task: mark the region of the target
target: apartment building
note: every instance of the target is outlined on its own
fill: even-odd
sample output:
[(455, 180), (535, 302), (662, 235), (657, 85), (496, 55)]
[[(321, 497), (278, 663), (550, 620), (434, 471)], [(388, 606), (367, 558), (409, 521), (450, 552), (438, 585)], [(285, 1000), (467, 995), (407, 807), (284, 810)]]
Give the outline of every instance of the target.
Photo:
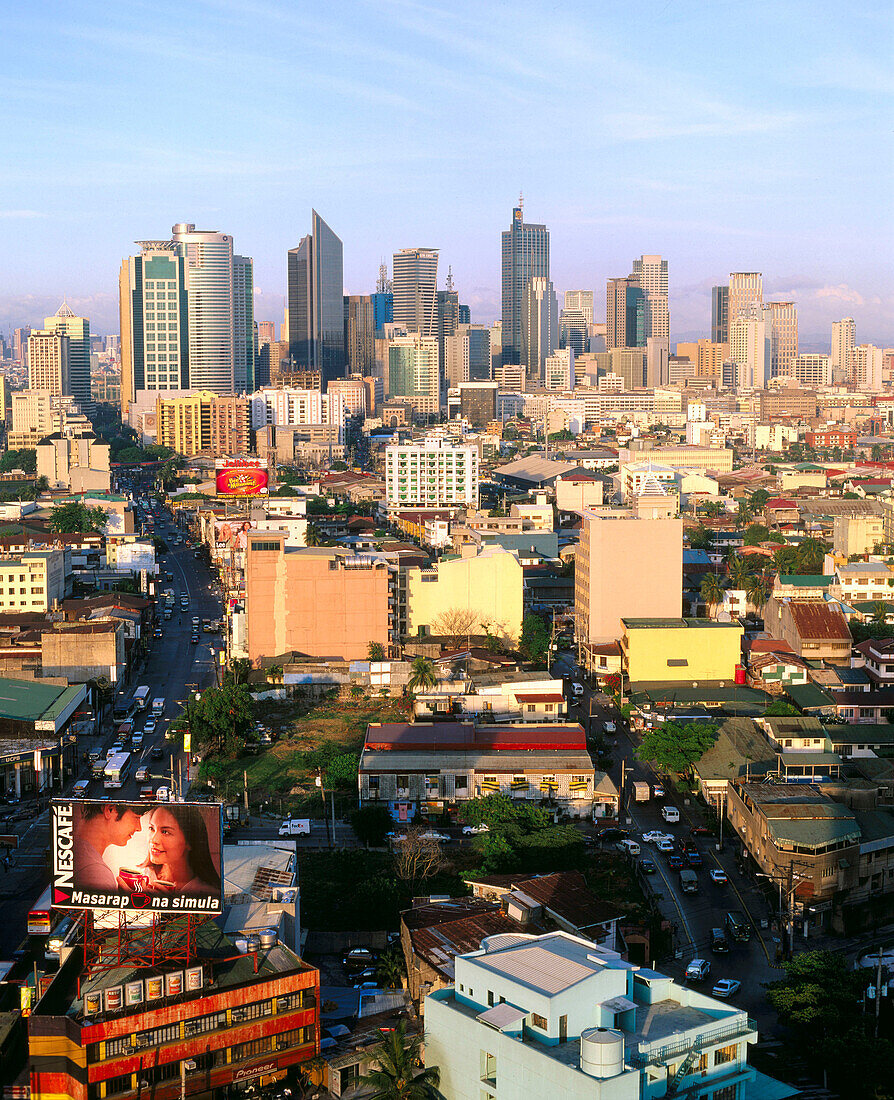
[(440, 1068), (440, 1092), (458, 1100), (480, 1100), (492, 1097), (513, 1100), (552, 1096), (570, 1100), (637, 1100), (670, 1095), (731, 1100), (758, 1095), (776, 1100), (797, 1094), (747, 1065), (748, 1045), (758, 1040), (757, 1025), (745, 1012), (652, 970), (629, 965), (618, 953), (582, 937), (558, 930), (541, 936), (508, 932), (483, 938), (480, 949), (454, 957), (454, 986), (430, 992), (425, 1001), (426, 1061)]
[(35, 551), (10, 558), (0, 558), (0, 613), (28, 611), (47, 612), (65, 598), (67, 582), (66, 556), (63, 550)]
[(734, 453), (731, 448), (684, 445), (653, 446), (633, 444), (628, 447), (620, 448), (618, 455), (619, 463), (650, 461), (656, 464), (674, 468), (685, 467), (703, 471), (709, 470), (718, 473), (732, 473)]
[(581, 534), (575, 557), (576, 637), (583, 643), (613, 642), (622, 635), (624, 617), (679, 618), (682, 608), (682, 520), (675, 518), (639, 519), (628, 509), (587, 509), (582, 512)]
[(246, 535), (245, 574), (247, 649), (250, 660), (296, 652), (327, 660), (366, 660), (370, 643), (381, 643), (386, 649), (398, 640), (391, 629), (396, 598), (396, 577), (386, 561), (371, 555), (355, 555), (340, 548), (300, 548), (288, 546), (285, 531), (250, 531)]
[(63, 488), (75, 493), (89, 491), (110, 492), (110, 445), (92, 434), (80, 435), (57, 432), (44, 438), (37, 446), (37, 475), (46, 477), (50, 488)]
[(245, 454), (249, 449), (251, 444), (249, 404), (245, 397), (222, 395), (209, 390), (200, 390), (189, 395), (167, 399), (159, 397), (156, 402), (156, 436), (158, 445), (169, 447), (186, 457), (200, 454), (223, 455)]
[(50, 330), (33, 330), (28, 339), (28, 385), (30, 390), (45, 390), (57, 396), (70, 394), (70, 340), (68, 335)]
[(435, 508), (448, 506), (477, 507), (479, 496), (479, 453), (476, 444), (458, 445), (443, 439), (429, 439), (422, 442), (390, 445), (385, 450), (385, 462), (386, 500), (389, 508), (420, 507)]

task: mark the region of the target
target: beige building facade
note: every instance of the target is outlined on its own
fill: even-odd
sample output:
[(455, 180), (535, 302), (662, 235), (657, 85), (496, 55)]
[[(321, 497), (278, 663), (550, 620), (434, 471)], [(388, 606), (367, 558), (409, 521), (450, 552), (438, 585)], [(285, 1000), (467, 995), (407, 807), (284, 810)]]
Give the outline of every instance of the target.
[(244, 397), (223, 395), (203, 390), (190, 395), (169, 399), (158, 397), (156, 405), (156, 438), (159, 445), (169, 447), (185, 456), (207, 453), (215, 456), (241, 454), (249, 450), (251, 438), (249, 400)]
[(57, 601), (61, 602), (65, 596), (66, 583), (65, 554), (60, 550), (28, 552), (17, 557), (0, 559), (0, 613), (31, 611), (46, 612), (52, 609)]

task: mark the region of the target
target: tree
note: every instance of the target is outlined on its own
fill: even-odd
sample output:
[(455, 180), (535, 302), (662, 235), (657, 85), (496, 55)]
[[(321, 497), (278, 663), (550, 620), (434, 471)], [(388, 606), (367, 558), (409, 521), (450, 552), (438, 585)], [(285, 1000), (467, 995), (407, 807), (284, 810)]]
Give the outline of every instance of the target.
[(764, 489), (759, 489), (754, 491), (749, 498), (749, 503), (754, 511), (756, 511), (764, 507), (766, 503), (771, 497), (770, 491)]
[(709, 724), (691, 723), (684, 726), (671, 722), (666, 722), (646, 732), (635, 754), (638, 759), (648, 762), (661, 770), (681, 774), (688, 774), (693, 766), (713, 745), (716, 739), (717, 727)]
[(529, 613), (524, 616), (519, 646), (520, 651), (525, 660), (534, 663), (544, 663), (549, 650), (550, 638), (549, 632), (543, 620), (537, 614)]
[(768, 527), (762, 524), (755, 523), (748, 526), (744, 533), (743, 540), (745, 546), (754, 546), (767, 541), (770, 532)]
[(247, 686), (226, 681), (221, 688), (210, 688), (203, 693), (200, 699), (189, 707), (188, 724), (193, 737), (193, 744), (199, 747), (217, 745), (227, 756), (236, 757), (244, 744), (254, 723), (253, 704)]
[(797, 558), (798, 572), (802, 575), (813, 575), (821, 573), (825, 555), (828, 550), (828, 545), (824, 542), (815, 538), (805, 538), (797, 548)]
[(10, 472), (16, 470), (22, 470), (25, 474), (36, 474), (36, 450), (28, 448), (7, 450), (0, 457), (0, 472)]
[(423, 656), (416, 656), (412, 662), (408, 684), (409, 690), (415, 692), (433, 688), (437, 683), (437, 676), (433, 662)]
[(742, 557), (736, 555), (727, 567), (727, 573), (731, 587), (740, 590), (745, 588), (748, 580), (752, 574), (748, 564)]
[(764, 717), (777, 717), (800, 716), (801, 712), (797, 708), (790, 704), (780, 700), (777, 700), (770, 703), (767, 707), (764, 713)]
[(391, 1032), (380, 1031), (383, 1042), (372, 1050), (376, 1067), (359, 1079), (358, 1084), (373, 1091), (365, 1094), (368, 1100), (435, 1100), (439, 1095), (440, 1072), (438, 1068), (431, 1066), (421, 1069), (420, 1037), (408, 1037), (406, 1033), (406, 1021), (401, 1018)]
[(793, 546), (786, 544), (781, 546), (773, 555), (773, 560), (780, 575), (791, 575), (797, 570), (799, 563), (797, 549)]
[(761, 577), (755, 574), (751, 574), (747, 579), (744, 588), (748, 603), (758, 611), (763, 607), (769, 596), (769, 591), (766, 581)]
[(104, 530), (107, 522), (106, 512), (100, 507), (89, 508), (83, 502), (75, 501), (57, 505), (52, 508), (49, 524), (51, 529), (60, 533), (99, 533)]
[(403, 953), (398, 949), (391, 949), (380, 956), (376, 968), (376, 975), (380, 983), (386, 988), (397, 989), (401, 988), (403, 979), (406, 969)]
[(723, 602), (725, 589), (722, 581), (718, 575), (714, 573), (707, 573), (703, 579), (700, 588), (700, 596), (709, 609), (718, 606)]
[(745, 500), (740, 500), (737, 505), (736, 520), (736, 524), (740, 527), (744, 526), (749, 522), (753, 515), (753, 511), (749, 502)]
[(351, 815), (351, 824), (354, 832), (358, 839), (367, 846), (380, 847), (385, 844), (387, 833), (393, 829), (394, 825), (390, 814), (385, 806), (375, 805), (369, 805), (354, 811)]
[(446, 637), (451, 643), (453, 648), (457, 648), (463, 639), (467, 639), (478, 625), (478, 616), (476, 611), (470, 608), (456, 606), (446, 610), (433, 617), (431, 627), (434, 634)]
[(368, 645), (368, 660), (376, 662), (383, 661), (385, 658), (385, 648), (381, 643), (375, 642), (370, 642)]
[(235, 684), (248, 684), (250, 675), (253, 670), (253, 665), (251, 660), (247, 658), (233, 658), (230, 664), (230, 670)]
[(440, 870), (442, 863), (442, 855), (440, 841), (424, 836), (428, 829), (416, 826), (407, 829), (403, 840), (395, 842), (394, 869), (397, 877), (405, 881), (416, 881), (431, 877)]
[(316, 526), (312, 524), (308, 524), (306, 528), (305, 543), (307, 547), (316, 547), (320, 545), (320, 537), (319, 532)]
[(709, 551), (713, 542), (713, 534), (706, 528), (701, 523), (698, 527), (689, 531), (689, 544), (692, 549), (696, 549)]
[(887, 623), (887, 618), (891, 610), (891, 605), (882, 600), (874, 602), (873, 606), (872, 623), (880, 625)]

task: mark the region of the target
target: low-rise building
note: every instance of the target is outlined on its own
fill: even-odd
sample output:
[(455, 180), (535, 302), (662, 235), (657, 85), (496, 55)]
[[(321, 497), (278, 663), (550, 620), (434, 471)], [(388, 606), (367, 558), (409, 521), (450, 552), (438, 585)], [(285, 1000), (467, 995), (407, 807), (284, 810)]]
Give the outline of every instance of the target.
[(832, 664), (849, 664), (852, 644), (852, 637), (845, 617), (840, 605), (834, 601), (790, 599), (773, 596), (766, 603), (764, 609), (765, 629), (775, 637), (786, 641), (795, 653), (809, 660), (824, 660)]
[(765, 1077), (747, 1064), (747, 1046), (757, 1041), (757, 1025), (742, 1011), (654, 971), (625, 963), (618, 954), (581, 937), (555, 931), (547, 935), (499, 934), (485, 938), (479, 950), (456, 956), (454, 987), (435, 991), (426, 998), (426, 1061), (440, 1068), (440, 1092), (457, 1100), (473, 1100), (495, 1096), (511, 1100), (560, 1095), (565, 1100), (636, 1100), (667, 1095), (729, 1097), (759, 1094), (776, 1100), (797, 1092)]
[(92, 434), (75, 434), (56, 432), (42, 439), (36, 449), (36, 470), (38, 477), (45, 476), (51, 489), (62, 488), (75, 493), (93, 491), (108, 493), (110, 489), (110, 445)]
[(362, 751), (358, 779), (361, 805), (385, 804), (396, 821), (411, 821), (415, 816), (455, 811), (461, 801), (500, 791), (515, 800), (560, 808), (575, 817), (617, 815), (618, 791), (606, 774), (596, 771), (588, 753), (583, 727), (576, 723), (504, 726), (454, 722), (370, 724)]
[(623, 618), (622, 623), (623, 632), (620, 641), (623, 663), (629, 683), (685, 683), (713, 681), (733, 682), (736, 666), (740, 663), (743, 628), (739, 622), (721, 623), (706, 619), (658, 618), (651, 619)]
[(66, 572), (66, 553), (61, 550), (33, 550), (15, 557), (0, 558), (0, 613), (10, 611), (48, 611), (65, 598), (70, 580)]
[(534, 673), (504, 673), (476, 675), (470, 679), (444, 682), (431, 689), (418, 692), (414, 700), (414, 714), (417, 719), (424, 720), (438, 715), (464, 717), (472, 720), (546, 722), (564, 718), (566, 711), (563, 680)]

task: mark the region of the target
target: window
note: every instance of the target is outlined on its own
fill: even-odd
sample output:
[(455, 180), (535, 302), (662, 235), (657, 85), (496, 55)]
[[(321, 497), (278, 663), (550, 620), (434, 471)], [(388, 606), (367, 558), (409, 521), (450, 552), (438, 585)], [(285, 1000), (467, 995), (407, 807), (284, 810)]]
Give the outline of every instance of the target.
[(239, 1061), (269, 1052), (271, 1045), (271, 1041), (270, 1037), (263, 1037), (263, 1038), (236, 1045), (232, 1049), (232, 1057), (234, 1062)]
[(279, 550), (279, 543), (274, 541), (268, 541), (252, 540), (251, 547), (253, 551), (275, 551)]
[(398, 774), (397, 777), (397, 786), (398, 790), (409, 790), (409, 780), (408, 775), (402, 775)]
[(824, 866), (821, 871), (821, 877), (824, 879), (834, 877), (835, 873), (834, 867), (830, 866)]
[(457, 775), (455, 778), (455, 793), (463, 792), (467, 792), (468, 788), (468, 777), (465, 775)]
[(496, 1057), (488, 1052), (480, 1051), (481, 1080), (492, 1087), (496, 1087), (497, 1081), (497, 1070)]
[(378, 793), (380, 784), (380, 776), (368, 776), (368, 788), (371, 794), (372, 792)]
[(666, 662), (667, 667), (684, 667), (688, 666), (688, 660), (684, 658), (668, 658)]
[(737, 1060), (738, 1046), (733, 1044), (716, 1050), (714, 1056), (714, 1065), (717, 1066), (726, 1064), (733, 1061)]
[(487, 992), (487, 1003), (490, 1008), (494, 1005), (494, 995), (493, 991), (489, 990)]
[(536, 1013), (532, 1013), (531, 1022), (533, 1026), (546, 1031), (548, 1027), (548, 1020)]
[(528, 713), (534, 713), (536, 710), (536, 704), (527, 704), (526, 709)]
[(356, 1063), (350, 1066), (343, 1067), (339, 1070), (340, 1078), (340, 1094), (342, 1095), (356, 1084), (360, 1076), (360, 1063)]

